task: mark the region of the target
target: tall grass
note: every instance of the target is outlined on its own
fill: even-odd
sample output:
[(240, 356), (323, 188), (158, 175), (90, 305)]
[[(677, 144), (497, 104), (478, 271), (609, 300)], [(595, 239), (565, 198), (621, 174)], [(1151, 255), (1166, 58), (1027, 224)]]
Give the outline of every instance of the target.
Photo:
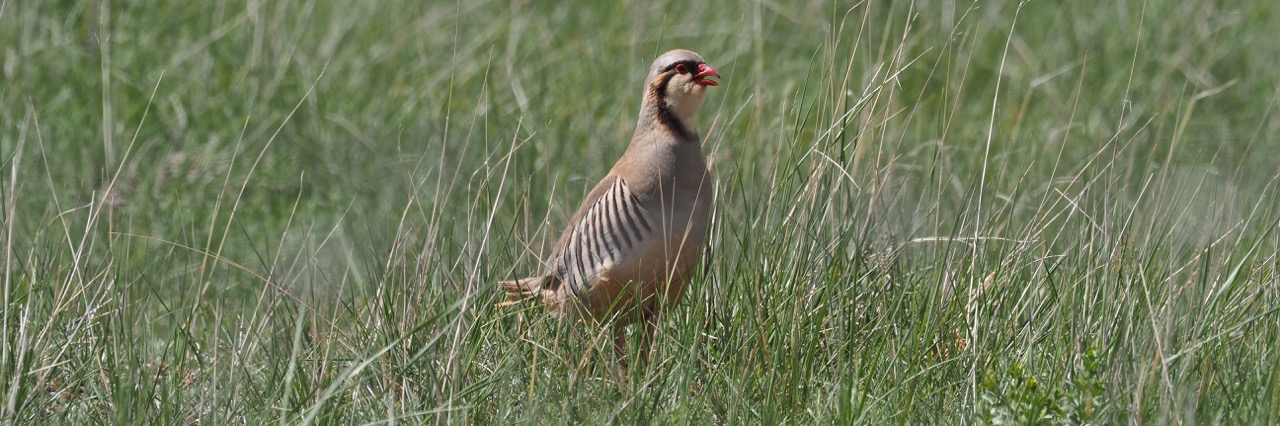
[[(942, 423), (1275, 423), (1280, 420), (1280, 231), (1280, 143), (1280, 45), (1270, 33), (1280, 22), (1270, 2), (1065, 2), (648, 3), (227, 1), (198, 3), (76, 1), (0, 3), (0, 138), (4, 312), (0, 364), (0, 418), (7, 423), (397, 423), (401, 422)], [(619, 372), (602, 329), (557, 323), (536, 310), (499, 311), (493, 281), (536, 273), (571, 210), (625, 148), (635, 121), (644, 71), (656, 54), (679, 46), (700, 52), (725, 75), (703, 109), (699, 125), (716, 179), (716, 206), (706, 261), (687, 298), (665, 321), (650, 364)]]

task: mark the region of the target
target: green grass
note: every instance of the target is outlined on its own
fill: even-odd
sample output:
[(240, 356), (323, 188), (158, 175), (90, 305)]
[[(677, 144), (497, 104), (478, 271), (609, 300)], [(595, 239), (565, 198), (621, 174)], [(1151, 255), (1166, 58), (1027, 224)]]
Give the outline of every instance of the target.
[[(1280, 142), (1280, 17), (1273, 2), (1187, 0), (1114, 2), (916, 2), (572, 5), (563, 2), (67, 1), (0, 1), (0, 186), (4, 308), (0, 360), (0, 423), (265, 423), (806, 423), (1275, 424), (1280, 421)], [(648, 62), (676, 46), (697, 50), (724, 75), (700, 115), (705, 152), (714, 165), (717, 199), (707, 260), (688, 297), (665, 321), (650, 366), (621, 377), (600, 329), (556, 323), (537, 311), (501, 312), (493, 281), (535, 273), (573, 208), (624, 149), (632, 131)]]

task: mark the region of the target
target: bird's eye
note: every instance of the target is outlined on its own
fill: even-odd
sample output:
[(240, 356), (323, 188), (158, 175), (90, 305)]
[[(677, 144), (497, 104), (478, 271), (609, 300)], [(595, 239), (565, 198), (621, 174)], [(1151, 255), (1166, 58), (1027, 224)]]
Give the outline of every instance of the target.
[(683, 64), (677, 64), (675, 67), (675, 71), (678, 73), (686, 73), (688, 72), (688, 68)]

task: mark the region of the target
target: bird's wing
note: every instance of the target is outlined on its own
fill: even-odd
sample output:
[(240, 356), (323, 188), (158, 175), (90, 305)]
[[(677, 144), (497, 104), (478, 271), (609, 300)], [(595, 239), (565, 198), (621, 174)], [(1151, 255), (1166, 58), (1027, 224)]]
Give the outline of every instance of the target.
[(567, 283), (577, 297), (584, 298), (595, 279), (614, 265), (634, 254), (641, 243), (651, 238), (655, 230), (655, 223), (641, 204), (641, 200), (630, 189), (621, 177), (610, 175), (600, 182), (571, 221), (554, 254), (551, 269), (552, 275), (558, 277), (560, 282)]

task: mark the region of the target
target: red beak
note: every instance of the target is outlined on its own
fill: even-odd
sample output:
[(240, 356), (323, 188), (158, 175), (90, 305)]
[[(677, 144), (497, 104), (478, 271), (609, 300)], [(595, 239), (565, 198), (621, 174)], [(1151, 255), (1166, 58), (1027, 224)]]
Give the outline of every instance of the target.
[(707, 86), (719, 86), (716, 81), (706, 79), (706, 77), (720, 77), (717, 71), (711, 66), (704, 64), (700, 64), (698, 67), (698, 73), (694, 77), (695, 83)]

